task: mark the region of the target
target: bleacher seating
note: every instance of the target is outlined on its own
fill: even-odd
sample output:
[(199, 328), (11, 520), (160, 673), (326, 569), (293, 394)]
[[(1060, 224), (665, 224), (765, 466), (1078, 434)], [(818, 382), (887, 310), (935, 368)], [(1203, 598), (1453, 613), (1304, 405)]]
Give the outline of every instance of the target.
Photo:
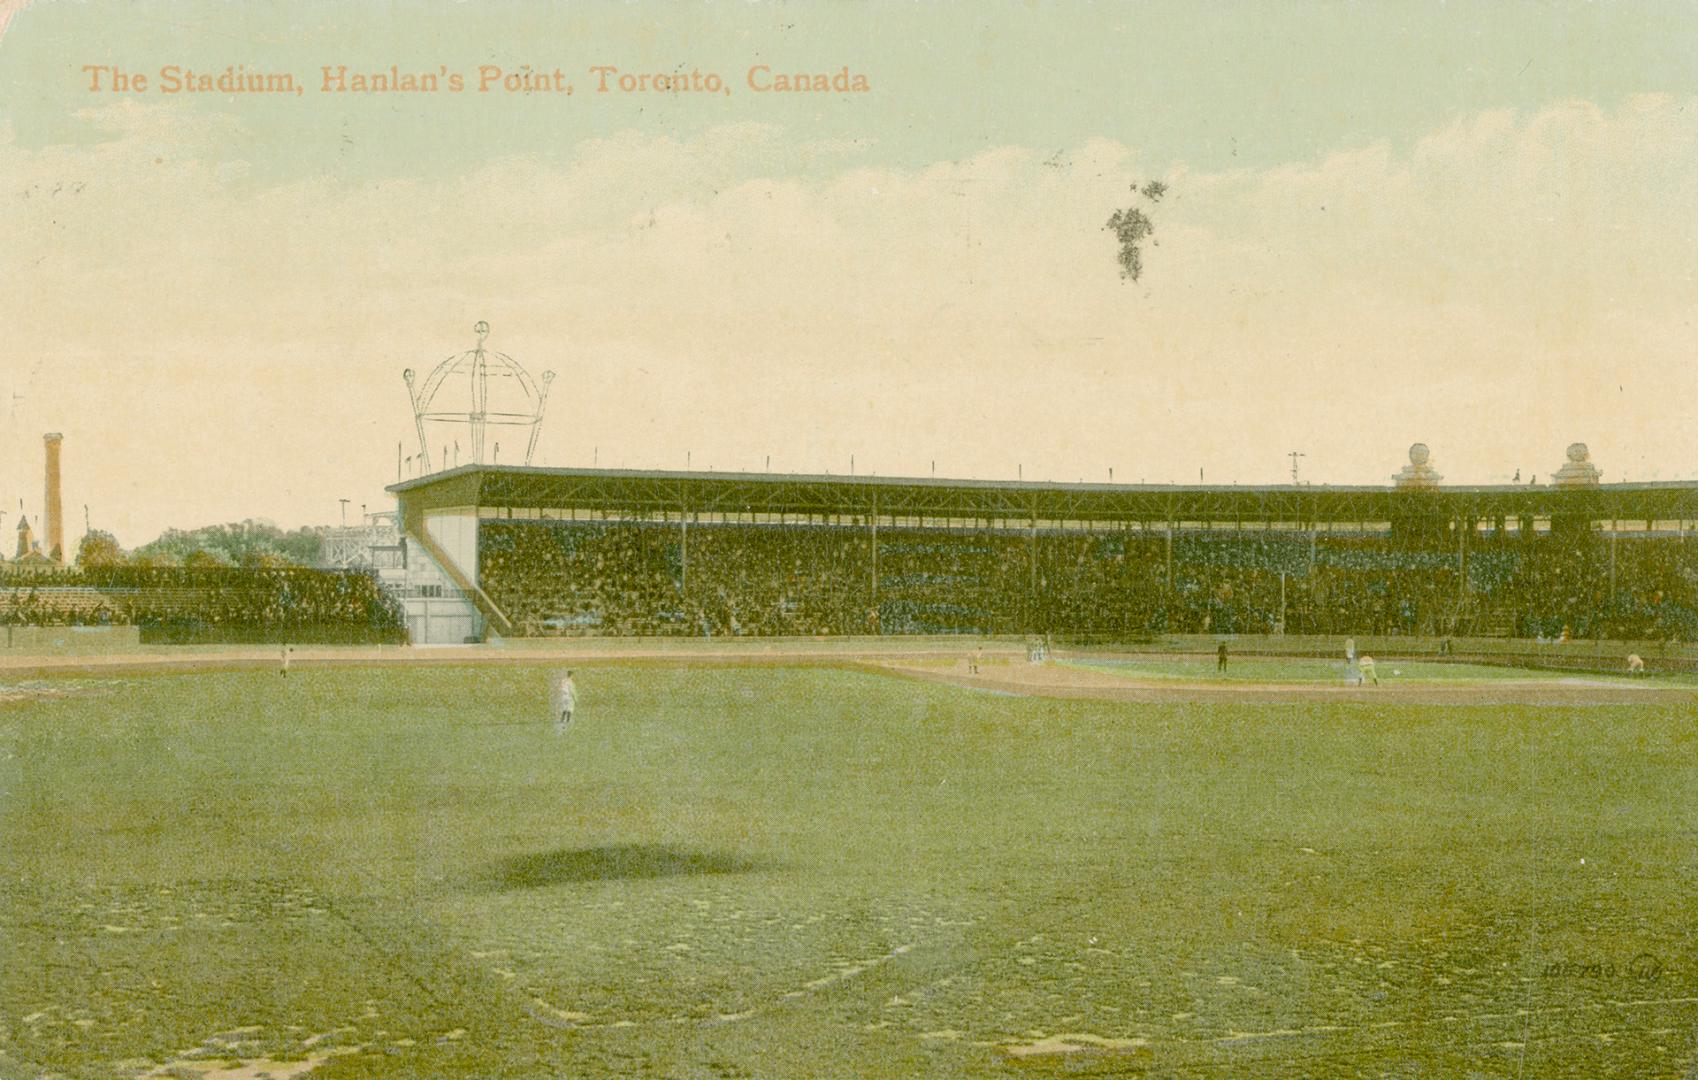
[(1459, 551), (1368, 536), (1223, 530), (1180, 532), (1172, 540), (1172, 583), (1168, 582), (1167, 538), (1158, 532), (879, 528), (876, 546), (866, 525), (850, 526), (612, 521), (485, 521), (480, 530), (480, 583), (525, 633), (734, 636), (1034, 632), (1123, 636), (1160, 632), (1269, 633), (1282, 627), (1290, 633), (1437, 635), (1498, 629), (1529, 637), (1561, 635), (1692, 639), (1698, 635), (1698, 545), (1667, 536), (1618, 541), (1615, 590), (1610, 591), (1607, 542), (1595, 533), (1538, 536), (1488, 535), (1466, 552), (1466, 588)]
[(399, 606), (368, 573), (290, 567), (268, 568), (194, 568), (116, 566), (46, 571), (0, 567), (0, 622), (16, 625), (138, 625), (144, 629), (144, 640), (271, 641), (310, 641), (387, 642), (405, 640), (405, 621)]

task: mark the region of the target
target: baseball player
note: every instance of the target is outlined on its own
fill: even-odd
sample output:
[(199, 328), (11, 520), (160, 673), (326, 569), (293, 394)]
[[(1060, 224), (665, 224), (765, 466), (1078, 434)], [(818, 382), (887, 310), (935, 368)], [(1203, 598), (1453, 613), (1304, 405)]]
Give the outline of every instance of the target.
[(564, 735), (571, 723), (578, 704), (578, 697), (572, 671), (568, 669), (556, 684), (554, 697), (555, 731), (556, 735)]

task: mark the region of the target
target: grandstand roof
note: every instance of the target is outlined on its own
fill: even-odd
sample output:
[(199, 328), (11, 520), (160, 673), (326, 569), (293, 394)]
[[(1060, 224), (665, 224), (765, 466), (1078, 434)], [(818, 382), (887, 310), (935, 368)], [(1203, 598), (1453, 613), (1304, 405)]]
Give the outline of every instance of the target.
[(1416, 513), (1468, 518), (1583, 516), (1595, 521), (1698, 521), (1698, 481), (1603, 484), (1583, 489), (1538, 485), (1450, 485), (1428, 490), (1402, 490), (1389, 486), (1299, 485), (1131, 485), (863, 476), (588, 469), (469, 465), (390, 485), (405, 510), (458, 507), (565, 509), (644, 514), (661, 512), (911, 516), (942, 518), (1117, 522), (1381, 522)]

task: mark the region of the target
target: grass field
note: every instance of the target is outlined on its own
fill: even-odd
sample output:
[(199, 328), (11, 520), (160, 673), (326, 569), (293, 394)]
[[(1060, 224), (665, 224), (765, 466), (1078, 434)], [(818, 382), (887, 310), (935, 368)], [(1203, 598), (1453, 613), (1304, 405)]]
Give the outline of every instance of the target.
[(545, 723), (545, 668), (516, 666), (182, 674), (42, 682), (0, 709), (0, 1076), (349, 1077), (1123, 1075), (1224, 1077), (1687, 1076), (1698, 1036), (1698, 730), (1689, 704), (1544, 707), (1222, 703), (1157, 705), (1016, 697), (827, 667), (579, 666), (582, 718), (564, 739)]

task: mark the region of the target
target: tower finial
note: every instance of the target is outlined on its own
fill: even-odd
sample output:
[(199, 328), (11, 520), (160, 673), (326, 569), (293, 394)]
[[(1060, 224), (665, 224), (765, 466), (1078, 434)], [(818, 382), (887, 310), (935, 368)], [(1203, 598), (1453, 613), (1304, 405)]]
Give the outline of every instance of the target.
[[(430, 472), (433, 453), (448, 446), (440, 425), (453, 425), (456, 448), (469, 437), (469, 463), (484, 464), (485, 436), (488, 427), (518, 427), (530, 429), (525, 464), (529, 463), (547, 396), (548, 378), (539, 386), (518, 362), (499, 351), (487, 349), (490, 323), (480, 319), (473, 325), (477, 344), (471, 349), (448, 357), (421, 380), (411, 368), (403, 372), (411, 398), (419, 444), (418, 458)], [(465, 461), (457, 454), (452, 460)]]

